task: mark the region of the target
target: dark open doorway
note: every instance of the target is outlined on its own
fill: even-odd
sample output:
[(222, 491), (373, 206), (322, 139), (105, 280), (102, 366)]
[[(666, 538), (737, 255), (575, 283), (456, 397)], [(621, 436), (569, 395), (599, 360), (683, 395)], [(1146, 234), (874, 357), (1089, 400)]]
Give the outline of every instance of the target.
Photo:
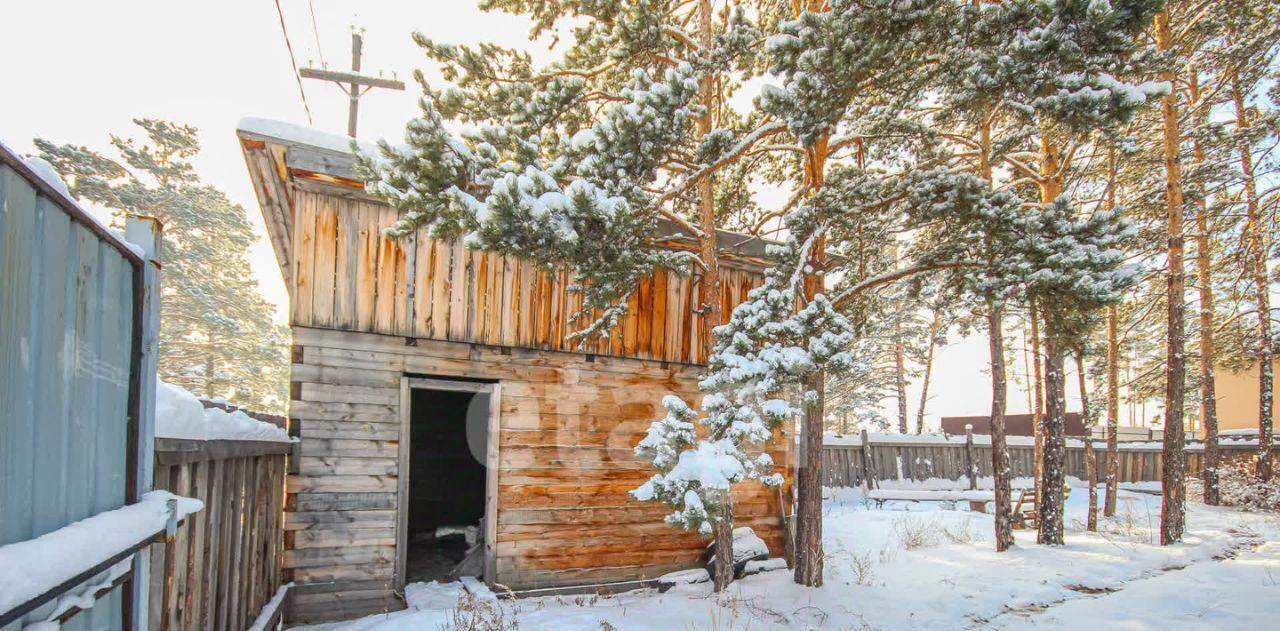
[(483, 531), (486, 506), (489, 393), (414, 388), (411, 392), (409, 438), (405, 576), (406, 582), (447, 581), (466, 576), (483, 577), (485, 540)]

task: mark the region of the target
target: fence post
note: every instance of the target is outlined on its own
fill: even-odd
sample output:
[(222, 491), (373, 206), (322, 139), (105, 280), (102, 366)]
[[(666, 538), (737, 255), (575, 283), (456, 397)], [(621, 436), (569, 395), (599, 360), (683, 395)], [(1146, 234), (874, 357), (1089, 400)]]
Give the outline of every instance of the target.
[[(152, 489), (154, 470), (155, 414), (156, 378), (160, 316), (160, 264), (162, 240), (162, 225), (153, 217), (129, 216), (126, 220), (125, 236), (127, 241), (143, 249), (144, 267), (140, 283), (135, 283), (135, 302), (141, 306), (135, 310), (135, 317), (141, 320), (135, 324), (134, 332), (141, 337), (141, 359), (136, 369), (141, 373), (138, 388), (139, 404), (139, 417), (136, 421), (138, 436), (134, 490), (138, 497)], [(131, 584), (132, 629), (146, 629), (149, 606), (150, 549), (144, 548), (134, 556)]]
[(872, 461), (869, 437), (867, 430), (865, 428), (860, 431), (860, 447), (862, 455), (863, 469), (863, 481), (866, 489), (870, 490), (878, 487), (874, 472), (875, 470)]
[(966, 435), (965, 442), (965, 459), (967, 475), (969, 483), (969, 489), (974, 491), (977, 487), (976, 464), (976, 460), (974, 456), (974, 447), (973, 426), (970, 424), (965, 424), (965, 431)]
[(164, 582), (161, 613), (161, 631), (168, 631), (171, 627), (171, 617), (173, 613), (173, 586), (175, 570), (175, 549), (177, 525), (176, 499), (168, 499), (166, 505), (168, 513), (164, 534), (165, 563), (163, 578)]

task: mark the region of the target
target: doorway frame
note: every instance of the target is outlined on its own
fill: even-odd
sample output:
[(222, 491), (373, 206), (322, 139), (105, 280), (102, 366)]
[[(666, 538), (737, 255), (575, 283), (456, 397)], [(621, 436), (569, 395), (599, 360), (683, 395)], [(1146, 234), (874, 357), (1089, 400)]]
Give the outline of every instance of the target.
[(434, 378), (403, 376), (400, 383), (399, 427), (399, 442), (397, 463), (396, 542), (394, 578), (395, 589), (402, 593), (406, 583), (408, 508), (410, 477), (409, 461), (411, 452), (412, 393), (413, 389), (472, 393), (489, 395), (486, 454), (486, 477), (484, 531), (485, 558), (483, 579), (489, 586), (497, 582), (496, 569), (497, 502), (499, 463), (499, 443), (501, 384), (497, 382), (476, 382)]

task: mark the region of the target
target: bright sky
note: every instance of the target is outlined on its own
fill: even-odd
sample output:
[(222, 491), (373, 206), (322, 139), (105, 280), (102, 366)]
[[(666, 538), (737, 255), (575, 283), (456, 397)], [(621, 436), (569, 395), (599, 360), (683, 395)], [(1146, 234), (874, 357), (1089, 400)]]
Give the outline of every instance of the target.
[[(264, 295), (278, 306), (278, 319), (285, 320), (287, 298), (235, 135), (236, 122), (249, 115), (308, 125), (274, 2), (270, 0), (223, 0), (216, 2), (176, 2), (172, 0), (46, 0), (7, 7), (0, 23), (0, 59), (4, 59), (5, 96), (0, 114), (0, 140), (23, 155), (32, 152), (31, 138), (38, 136), (109, 152), (108, 134), (133, 135), (133, 117), (156, 117), (199, 127), (204, 150), (194, 161), (199, 174), (244, 207), (261, 237), (251, 259)], [(399, 138), (405, 122), (415, 114), (417, 93), (410, 72), (426, 61), (409, 36), (416, 29), (435, 39), (457, 43), (494, 42), (510, 46), (526, 45), (527, 21), (509, 15), (482, 13), (471, 2), (446, 0), (279, 0), (298, 66), (319, 65), (322, 56), (332, 70), (350, 68), (350, 28), (354, 24), (365, 30), (363, 67), (365, 73), (394, 73), (409, 84), (406, 92), (374, 89), (361, 100), (359, 126), (361, 138)], [(975, 415), (989, 412), (986, 339), (972, 337), (941, 350), (935, 368), (927, 423), (936, 425), (938, 415)], [(315, 128), (336, 133), (345, 133), (347, 100), (337, 86), (323, 81), (303, 80)], [(1026, 397), (1011, 383), (1010, 413), (1026, 412)], [(910, 412), (913, 423), (919, 398), (919, 383), (911, 387)], [(1068, 374), (1069, 409), (1079, 409), (1074, 397), (1075, 374)], [(545, 46), (533, 47), (534, 60), (546, 57)]]

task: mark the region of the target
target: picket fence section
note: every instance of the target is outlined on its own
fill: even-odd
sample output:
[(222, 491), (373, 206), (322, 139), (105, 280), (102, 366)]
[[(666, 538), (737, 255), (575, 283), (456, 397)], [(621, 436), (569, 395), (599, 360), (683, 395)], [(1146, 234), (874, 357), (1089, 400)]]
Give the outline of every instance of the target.
[[(845, 444), (828, 444), (824, 446), (823, 465), (824, 484), (833, 487), (863, 486), (869, 476), (874, 481), (921, 481), (936, 478), (959, 481), (968, 477), (967, 462), (973, 462), (978, 477), (992, 477), (991, 445), (978, 443), (967, 447), (963, 437), (954, 437), (945, 442), (926, 436), (914, 441), (907, 437), (893, 436), (877, 441), (874, 433), (866, 441), (852, 440)], [(1162, 447), (1157, 443), (1118, 444), (1119, 482), (1160, 481), (1162, 468)], [(1033, 476), (1034, 446), (1018, 444), (1008, 446), (1014, 478)], [(1072, 439), (1066, 450), (1065, 474), (1086, 480), (1085, 449), (1081, 440)], [(1225, 440), (1220, 447), (1225, 460), (1247, 457), (1256, 452), (1257, 446), (1249, 444), (1234, 444)], [(1188, 442), (1187, 455), (1188, 475), (1199, 475), (1204, 447), (1197, 441)], [(1105, 458), (1105, 442), (1094, 441), (1100, 472)]]
[(149, 628), (155, 630), (182, 630), (239, 631), (249, 627), (280, 587), (283, 535), (284, 483), (287, 475), (286, 458), (292, 444), (261, 441), (197, 441), (174, 439), (157, 439), (154, 487), (203, 501), (206, 508), (184, 520), (172, 541), (152, 545)]

